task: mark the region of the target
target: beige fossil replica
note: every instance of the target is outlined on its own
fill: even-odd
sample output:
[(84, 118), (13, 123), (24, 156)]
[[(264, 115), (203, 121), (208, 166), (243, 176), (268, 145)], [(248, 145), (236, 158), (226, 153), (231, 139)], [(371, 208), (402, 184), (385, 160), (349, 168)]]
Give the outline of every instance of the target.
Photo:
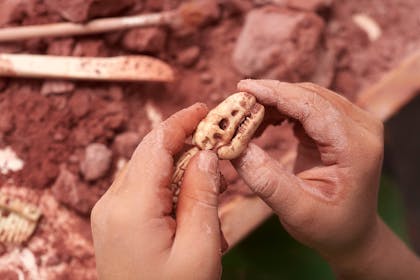
[(255, 97), (250, 94), (244, 92), (240, 92), (230, 96), (208, 113), (208, 114), (199, 124), (193, 137), (193, 144), (204, 150), (215, 150), (219, 158), (229, 160), (236, 158), (245, 150), (252, 137), (264, 118), (264, 108), (261, 104), (257, 103)]
[(10, 197), (6, 194), (0, 193), (0, 242), (18, 244), (27, 240), (31, 235), (35, 229), (41, 214), (40, 210), (32, 204), (26, 203), (18, 199)]
[(174, 204), (178, 203), (177, 202), (183, 175), (190, 160), (199, 150), (214, 150), (220, 159), (227, 160), (231, 160), (237, 158), (246, 148), (252, 137), (264, 118), (264, 107), (260, 104), (256, 102), (256, 98), (250, 94), (243, 92), (239, 92), (230, 96), (208, 113), (206, 117), (200, 122), (193, 136), (193, 144), (197, 146), (184, 153), (176, 163), (171, 185), (174, 196)]

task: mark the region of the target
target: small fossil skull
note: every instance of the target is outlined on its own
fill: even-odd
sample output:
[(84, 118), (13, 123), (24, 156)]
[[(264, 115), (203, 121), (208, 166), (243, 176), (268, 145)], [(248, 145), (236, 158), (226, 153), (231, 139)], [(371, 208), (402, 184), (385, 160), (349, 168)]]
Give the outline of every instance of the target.
[(196, 147), (190, 149), (181, 156), (175, 164), (174, 171), (171, 183), (171, 190), (173, 194), (174, 213), (176, 207), (183, 177), (188, 164), (192, 157), (200, 150), (215, 150), (219, 158), (229, 160), (236, 158), (245, 150), (252, 137), (264, 118), (264, 108), (261, 104), (257, 103), (255, 97), (250, 94), (244, 92), (240, 92), (230, 96), (208, 113), (208, 114), (199, 124), (193, 137), (193, 143)]
[(193, 143), (201, 149), (211, 150), (215, 150), (219, 158), (229, 160), (236, 158), (245, 150), (253, 135), (263, 120), (264, 114), (264, 107), (260, 104), (256, 102), (256, 98), (250, 94), (243, 92), (239, 92), (230, 96), (208, 113), (208, 114), (199, 124), (193, 137)]

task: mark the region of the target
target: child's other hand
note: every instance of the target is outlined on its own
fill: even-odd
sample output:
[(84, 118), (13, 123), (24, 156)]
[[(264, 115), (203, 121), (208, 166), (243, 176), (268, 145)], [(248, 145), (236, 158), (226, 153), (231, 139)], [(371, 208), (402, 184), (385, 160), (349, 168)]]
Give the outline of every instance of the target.
[(302, 243), (314, 248), (327, 258), (336, 258), (352, 253), (371, 240), (379, 224), (376, 212), (378, 188), (383, 154), (383, 124), (344, 98), (331, 91), (312, 84), (293, 84), (270, 80), (242, 80), (238, 86), (239, 90), (248, 92), (256, 96), (260, 103), (266, 106), (272, 106), (277, 109), (279, 116), (285, 116), (296, 121), (294, 128), (295, 134), (299, 141), (298, 152), (294, 173), (288, 172), (277, 162), (257, 146), (251, 144), (242, 157), (235, 161), (236, 168), (251, 188), (275, 211), (286, 230)]
[(172, 195), (169, 186), (173, 170), (173, 157), (181, 148), (187, 136), (191, 134), (199, 122), (208, 113), (204, 104), (196, 104), (175, 114), (149, 133), (139, 145), (129, 163), (102, 198), (98, 201), (92, 212), (92, 226), (98, 274), (101, 279), (220, 279), (221, 267), (222, 238), (217, 211), (218, 205), (219, 182), (218, 161), (214, 153), (207, 151), (200, 152), (192, 159), (186, 171), (179, 198), (176, 220), (170, 216), (172, 209)]

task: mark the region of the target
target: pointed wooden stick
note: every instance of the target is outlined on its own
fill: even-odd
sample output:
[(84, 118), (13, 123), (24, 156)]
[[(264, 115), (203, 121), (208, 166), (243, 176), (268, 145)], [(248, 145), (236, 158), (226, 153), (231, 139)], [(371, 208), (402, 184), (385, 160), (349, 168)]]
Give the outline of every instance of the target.
[(144, 81), (167, 82), (174, 80), (174, 73), (170, 66), (164, 62), (158, 59), (146, 56), (123, 56), (107, 58), (89, 57), (75, 57), (21, 54), (0, 54), (0, 76), (17, 77), (50, 78), (88, 80), (127, 81)]
[(142, 27), (162, 25), (167, 24), (170, 20), (173, 13), (165, 12), (167, 13), (160, 13), (113, 18), (108, 18), (92, 20), (92, 21), (85, 24), (71, 23), (69, 22), (27, 26), (11, 27), (0, 29), (0, 42), (21, 40), (34, 38), (51, 37), (56, 37), (91, 34), (100, 33), (136, 27)]
[(168, 26), (175, 30), (190, 29), (194, 29), (204, 23), (213, 16), (214, 9), (217, 9), (217, 2), (207, 1), (196, 1), (186, 2), (181, 4), (178, 9), (159, 13), (146, 14), (122, 17), (96, 19), (86, 23), (71, 23), (67, 22), (28, 26), (10, 27), (0, 29), (0, 42), (12, 41), (46, 37), (57, 37), (81, 35), (101, 33), (130, 28), (139, 27), (157, 26), (161, 25)]

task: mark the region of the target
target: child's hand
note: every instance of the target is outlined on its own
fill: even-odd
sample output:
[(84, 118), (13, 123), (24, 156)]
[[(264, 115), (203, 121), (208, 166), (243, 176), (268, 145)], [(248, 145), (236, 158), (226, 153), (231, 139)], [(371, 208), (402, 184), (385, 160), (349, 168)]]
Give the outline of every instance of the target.
[(344, 98), (328, 90), (312, 84), (292, 84), (269, 80), (243, 80), (238, 85), (239, 90), (248, 92), (255, 95), (261, 104), (275, 107), (280, 114), (296, 121), (294, 131), (299, 140), (298, 153), (294, 173), (287, 172), (280, 164), (255, 145), (250, 145), (244, 154), (234, 162), (237, 170), (251, 188), (275, 211), (286, 230), (301, 242), (319, 251), (333, 266), (337, 273), (347, 279), (414, 279), (409, 272), (414, 269), (415, 258), (379, 219), (376, 213), (379, 180), (383, 155), (383, 124)]
[(104, 196), (98, 201), (92, 212), (92, 224), (97, 266), (100, 279), (219, 279), (221, 272), (221, 263), (222, 239), (217, 211), (217, 199), (219, 191), (219, 176), (217, 155), (208, 151), (200, 152), (192, 159), (186, 171), (179, 197), (176, 220), (170, 216), (172, 208), (172, 194), (169, 188), (173, 166), (173, 157), (181, 148), (186, 137), (193, 132), (198, 123), (208, 112), (203, 104), (197, 104), (175, 114), (147, 135), (137, 148), (128, 165), (121, 173)]
[(236, 163), (239, 172), (253, 190), (263, 198), (274, 210), (287, 230), (300, 241), (326, 254), (333, 254), (356, 244), (367, 237), (376, 225), (376, 202), (383, 150), (383, 127), (381, 123), (342, 97), (330, 91), (311, 84), (291, 84), (268, 80), (244, 80), (239, 83), (239, 89), (254, 94), (263, 105), (275, 106), (282, 115), (298, 121), (294, 127), (295, 133), (299, 140), (298, 155), (295, 167), (295, 174), (286, 172), (278, 162), (273, 160), (264, 152), (255, 145), (250, 145), (247, 151)]

